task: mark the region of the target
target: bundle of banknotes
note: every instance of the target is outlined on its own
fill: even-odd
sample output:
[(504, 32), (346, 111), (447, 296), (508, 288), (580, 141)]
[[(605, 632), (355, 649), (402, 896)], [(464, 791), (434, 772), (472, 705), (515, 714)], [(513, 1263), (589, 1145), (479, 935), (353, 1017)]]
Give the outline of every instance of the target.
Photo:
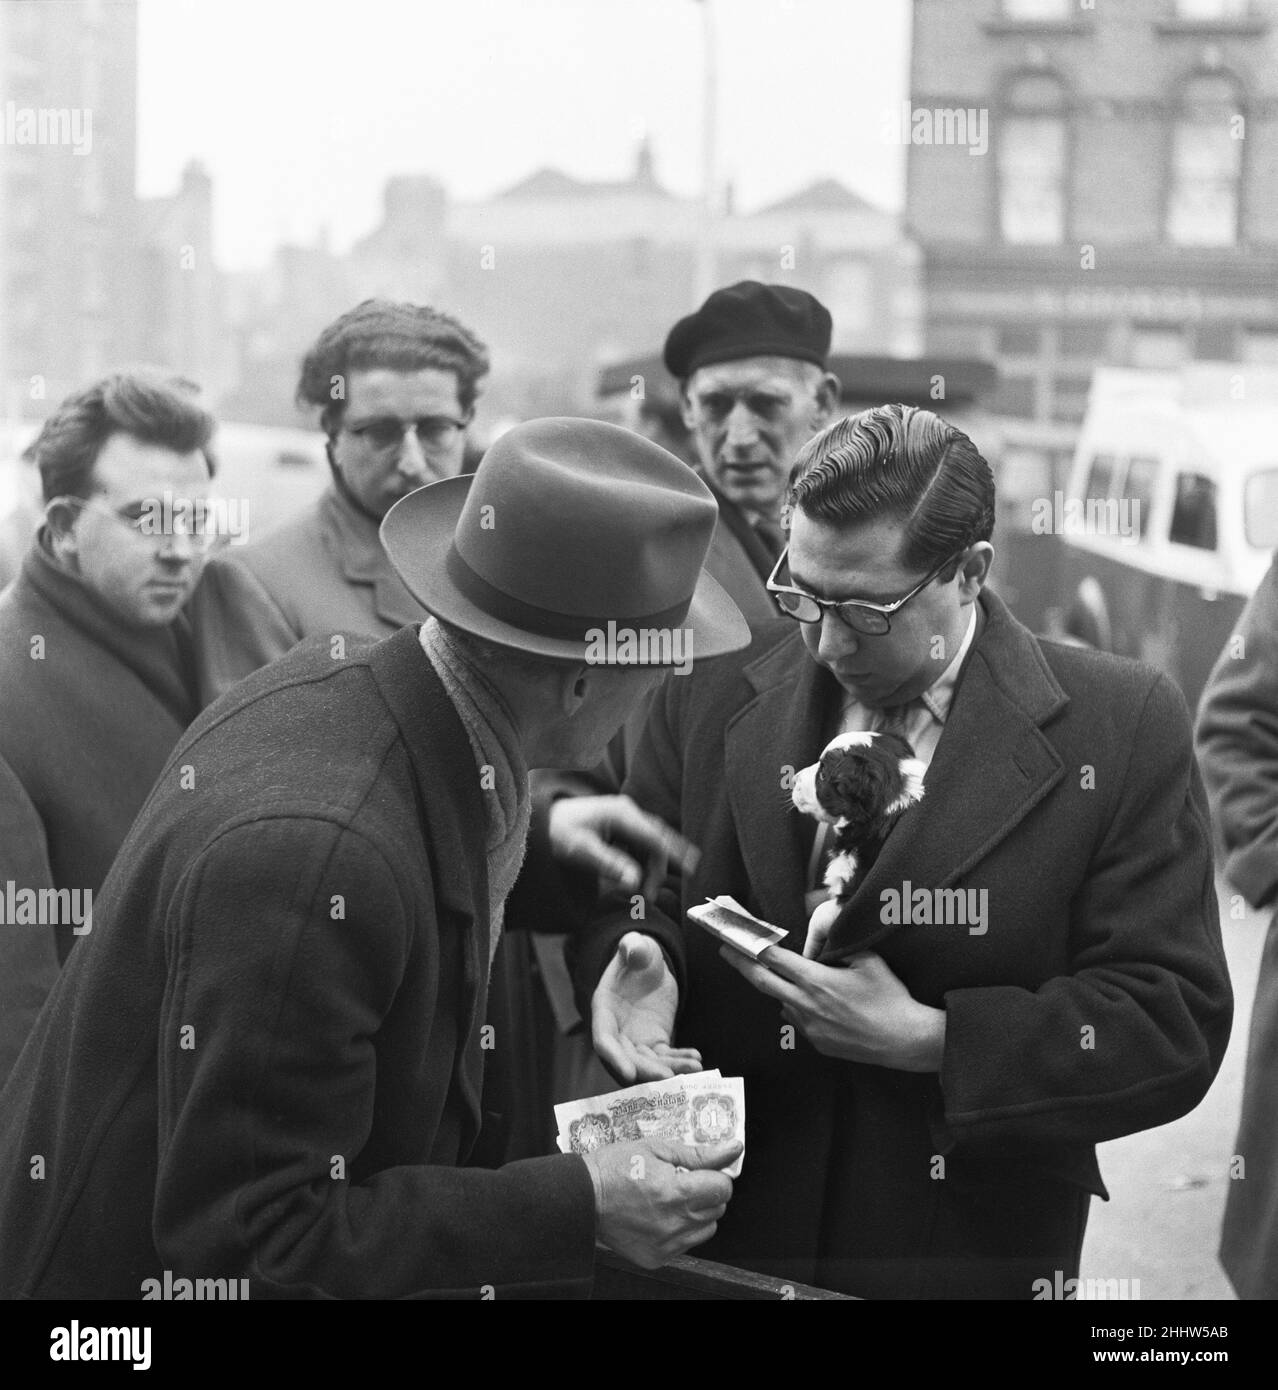
[(787, 936), (784, 930), (756, 917), (729, 895), (722, 895), (686, 910), (688, 917), (727, 945), (757, 960), (763, 950)]
[[(744, 1139), (744, 1086), (742, 1078), (723, 1078), (718, 1069), (677, 1076), (555, 1106), (559, 1151), (566, 1153), (585, 1153), (607, 1145), (641, 1139), (666, 1139), (689, 1144), (707, 1144)], [(741, 1171), (743, 1155), (722, 1171), (735, 1178)]]

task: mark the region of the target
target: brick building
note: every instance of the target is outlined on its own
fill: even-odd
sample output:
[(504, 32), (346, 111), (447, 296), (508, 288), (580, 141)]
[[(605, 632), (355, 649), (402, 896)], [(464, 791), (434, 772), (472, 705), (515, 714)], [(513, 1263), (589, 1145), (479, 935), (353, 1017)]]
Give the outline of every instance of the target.
[(1163, 367), (1194, 360), (1278, 362), (1278, 0), (915, 0), (909, 107), (891, 122), (908, 139), (906, 229), (921, 248), (926, 349), (931, 352), (972, 354), (998, 362), (1001, 383), (988, 407), (1002, 418), (1004, 451), (1014, 492), (1045, 492), (1071, 449), (1096, 364)]

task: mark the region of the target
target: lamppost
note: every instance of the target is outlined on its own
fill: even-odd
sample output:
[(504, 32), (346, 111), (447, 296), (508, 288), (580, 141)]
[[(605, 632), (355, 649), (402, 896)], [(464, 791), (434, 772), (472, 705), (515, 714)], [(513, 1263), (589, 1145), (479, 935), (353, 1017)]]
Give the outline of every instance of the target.
[(712, 0), (693, 0), (701, 9), (703, 46), (702, 121), (702, 189), (694, 287), (696, 304), (701, 304), (717, 285), (716, 221), (718, 216), (717, 197), (717, 141), (716, 118), (717, 96), (717, 59), (713, 7)]

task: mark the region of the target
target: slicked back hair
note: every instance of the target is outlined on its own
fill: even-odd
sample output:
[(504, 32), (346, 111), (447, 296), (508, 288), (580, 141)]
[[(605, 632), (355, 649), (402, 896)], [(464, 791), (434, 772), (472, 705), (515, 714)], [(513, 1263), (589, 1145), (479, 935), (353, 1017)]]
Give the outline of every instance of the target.
[(834, 526), (852, 526), (885, 520), (903, 525), (901, 564), (920, 573), (943, 563), (946, 558), (992, 536), (995, 516), (995, 488), (991, 468), (967, 435), (931, 412), (912, 406), (889, 403), (834, 422), (805, 445), (792, 470), (788, 501), (813, 520)]
[(451, 372), (456, 376), (459, 405), (468, 414), (473, 408), (481, 381), (490, 368), (486, 346), (457, 319), (428, 306), (375, 298), (364, 301), (326, 326), (303, 360), (296, 395), (298, 402), (320, 407), (322, 428), (330, 435), (338, 429), (345, 407), (349, 374), (359, 370), (384, 369), (407, 372), (429, 368)]
[(46, 420), (41, 430), (25, 453), (39, 467), (44, 501), (61, 496), (88, 498), (95, 490), (93, 469), (100, 452), (112, 436), (121, 432), (145, 444), (158, 445), (182, 454), (200, 450), (213, 477), (216, 464), (210, 445), (216, 426), (215, 418), (198, 402), (195, 384), (184, 378), (147, 369), (113, 374), (66, 398)]

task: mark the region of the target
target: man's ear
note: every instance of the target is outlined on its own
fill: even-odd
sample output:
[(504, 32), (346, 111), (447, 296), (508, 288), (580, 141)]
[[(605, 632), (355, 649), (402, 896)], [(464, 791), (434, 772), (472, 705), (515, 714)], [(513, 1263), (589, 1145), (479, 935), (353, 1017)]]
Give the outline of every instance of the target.
[(841, 397), (841, 382), (835, 374), (826, 371), (815, 389), (816, 410), (814, 414), (814, 429), (820, 429), (829, 423), (837, 408)]
[(567, 718), (573, 717), (581, 707), (592, 688), (592, 668), (587, 665), (565, 665), (561, 670), (557, 671), (554, 678), (555, 684), (554, 696), (556, 709)]
[(51, 544), (55, 554), (60, 558), (75, 556), (77, 552), (77, 539), (75, 533), (75, 526), (80, 510), (71, 499), (55, 498), (46, 505), (44, 514), (49, 530)]
[(959, 568), (958, 575), (960, 582), (960, 594), (967, 602), (974, 602), (978, 596), (987, 579), (995, 554), (993, 546), (988, 542), (979, 542), (972, 547), (968, 555)]
[(691, 400), (688, 393), (689, 380), (683, 380), (679, 386), (679, 397), (680, 413), (683, 425), (691, 433), (695, 428), (695, 418)]

